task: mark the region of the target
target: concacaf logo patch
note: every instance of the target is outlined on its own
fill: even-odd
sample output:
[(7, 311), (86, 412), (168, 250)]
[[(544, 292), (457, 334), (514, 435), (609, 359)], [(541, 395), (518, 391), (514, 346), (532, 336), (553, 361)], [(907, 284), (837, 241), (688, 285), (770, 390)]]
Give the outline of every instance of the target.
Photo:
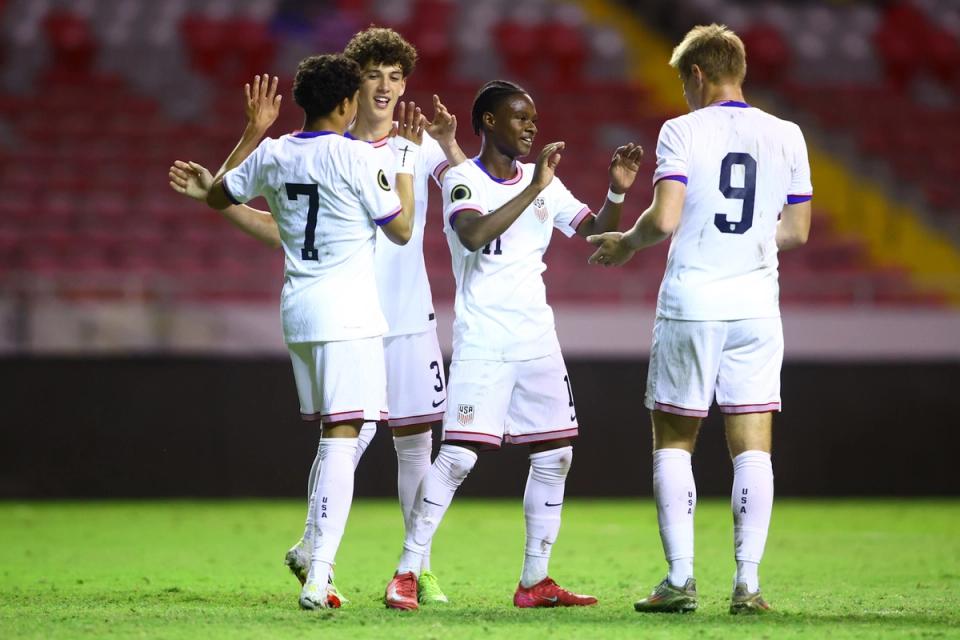
[(379, 170), (377, 177), (378, 184), (382, 189), (386, 191), (390, 191), (390, 185), (385, 174), (383, 170)]
[(458, 407), (458, 423), (462, 426), (468, 426), (473, 423), (475, 410), (473, 405), (460, 404)]
[(451, 200), (454, 202), (462, 200), (469, 199), (472, 194), (471, 190), (465, 185), (456, 185), (451, 191)]

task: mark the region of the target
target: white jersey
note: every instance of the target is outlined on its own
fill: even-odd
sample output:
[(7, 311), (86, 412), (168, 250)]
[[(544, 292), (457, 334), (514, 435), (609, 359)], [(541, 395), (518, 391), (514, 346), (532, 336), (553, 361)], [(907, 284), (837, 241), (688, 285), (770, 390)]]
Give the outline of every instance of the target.
[(653, 180), (674, 179), (687, 184), (681, 219), (671, 241), (666, 270), (658, 297), (657, 316), (685, 320), (733, 320), (779, 316), (778, 256), (775, 237), (779, 214), (785, 205), (809, 200), (813, 196), (805, 141), (799, 127), (741, 102), (729, 101), (703, 108), (664, 123), (657, 143), (657, 166)]
[(535, 165), (517, 163), (517, 176), (508, 180), (499, 180), (490, 176), (475, 159), (449, 169), (443, 179), (444, 227), (451, 253), (456, 286), (453, 338), (453, 360), (484, 360), (517, 361), (543, 357), (559, 350), (552, 310), (547, 303), (542, 273), (547, 269), (542, 259), (555, 227), (569, 237), (591, 210), (574, 197), (556, 177), (506, 231), (484, 248), (472, 253), (462, 245), (453, 226), (453, 220), (461, 211), (472, 210), (485, 215), (499, 208), (519, 194), (531, 183)]
[[(415, 216), (412, 235), (407, 245), (400, 246), (391, 241), (382, 233), (377, 234), (375, 265), (377, 282), (381, 305), (389, 326), (387, 336), (408, 335), (428, 331), (436, 325), (431, 291), (424, 262), (423, 245), (430, 176), (439, 183), (439, 176), (448, 165), (446, 157), (436, 140), (424, 133), (417, 165), (414, 174)], [(395, 188), (394, 149), (385, 138), (368, 144), (375, 152), (381, 165), (385, 168), (389, 183)]]
[(375, 236), (378, 224), (384, 224), (400, 213), (401, 205), (371, 147), (330, 132), (307, 132), (267, 139), (238, 167), (226, 173), (223, 184), (228, 196), (239, 205), (260, 194), (264, 196), (277, 223), (285, 255), (285, 281), (281, 298), (281, 310), (286, 343), (341, 341), (384, 335), (388, 328), (378, 300), (374, 267)]

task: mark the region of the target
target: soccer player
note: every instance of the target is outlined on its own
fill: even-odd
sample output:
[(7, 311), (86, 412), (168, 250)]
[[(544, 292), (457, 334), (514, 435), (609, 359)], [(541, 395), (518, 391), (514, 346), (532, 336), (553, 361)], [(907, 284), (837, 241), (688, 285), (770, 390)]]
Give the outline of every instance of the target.
[(758, 570), (766, 542), (773, 501), (773, 476), (771, 462), (772, 412), (780, 410), (780, 376), (784, 345), (778, 299), (777, 252), (805, 244), (810, 226), (812, 189), (805, 141), (799, 127), (745, 103), (742, 88), (746, 68), (744, 44), (730, 29), (716, 24), (694, 27), (674, 50), (669, 64), (678, 70), (690, 113), (665, 122), (659, 135), (653, 202), (627, 233), (611, 232), (587, 239), (599, 247), (589, 261), (605, 265), (623, 265), (636, 251), (672, 237), (666, 269), (659, 293), (646, 392), (646, 406), (653, 412), (653, 484), (661, 537), (669, 570), (667, 577), (634, 607), (640, 612), (686, 612), (698, 607), (693, 567), (696, 490), (690, 461), (701, 422), (715, 397), (721, 411), (734, 472), (732, 500), (736, 568), (730, 614), (764, 612), (770, 608), (760, 593)]
[[(413, 236), (407, 246), (399, 247), (378, 233), (375, 262), (380, 301), (389, 326), (384, 343), (387, 367), (389, 420), (398, 461), (398, 492), (404, 523), (408, 520), (418, 485), (431, 462), (433, 426), (444, 415), (446, 386), (442, 356), (436, 332), (436, 322), (423, 254), (423, 240), (431, 175), (438, 185), (448, 167), (466, 160), (455, 139), (456, 119), (434, 95), (434, 119), (427, 126), (419, 152), (405, 138), (400, 146), (392, 133), (394, 112), (416, 63), (417, 53), (413, 46), (392, 29), (371, 27), (353, 36), (343, 53), (358, 63), (363, 71), (356, 119), (346, 135), (369, 143), (386, 169), (387, 180), (392, 184), (395, 157), (402, 154), (414, 162), (415, 214)], [(248, 207), (233, 206), (222, 212), (233, 224), (272, 247), (279, 246), (279, 236), (271, 217)], [(318, 452), (308, 485), (308, 512), (303, 538), (287, 552), (286, 563), (302, 583), (308, 571), (313, 515), (313, 489), (321, 460)], [(421, 603), (444, 603), (448, 601), (431, 569), (429, 549), (418, 572)], [(179, 191), (186, 192), (187, 181), (205, 180), (203, 166), (178, 161), (170, 171)], [(373, 425), (365, 426), (360, 435), (357, 462), (376, 431)]]
[[(355, 118), (361, 70), (356, 62), (340, 54), (306, 57), (298, 67), (292, 94), (305, 113), (303, 131), (264, 141), (251, 153), (249, 148), (261, 135), (249, 127), (207, 194), (207, 204), (218, 211), (263, 194), (276, 220), (285, 255), (285, 282), (281, 298), (282, 321), (304, 420), (321, 422), (320, 471), (316, 479), (311, 564), (298, 602), (306, 609), (340, 606), (338, 595), (327, 586), (352, 501), (355, 459), (361, 428), (386, 417), (386, 376), (382, 337), (388, 329), (377, 294), (374, 260), (377, 227), (392, 241), (404, 245), (412, 235), (414, 209), (413, 166), (408, 155), (397, 160), (396, 193), (389, 183), (375, 151), (368, 145), (343, 137), (347, 126)], [(410, 112), (398, 123), (399, 135), (415, 146), (422, 137), (422, 115)], [(265, 101), (277, 86), (275, 78)]]
[(420, 485), (395, 576), (387, 586), (384, 603), (392, 609), (417, 609), (417, 570), (456, 491), (476, 462), (479, 449), (498, 449), (502, 442), (530, 445), (530, 470), (525, 493), (526, 549), (521, 579), (513, 600), (517, 607), (592, 605), (598, 600), (561, 589), (548, 575), (548, 560), (559, 530), (566, 475), (572, 462), (571, 439), (579, 433), (571, 387), (556, 335), (553, 314), (546, 301), (543, 257), (555, 227), (567, 236), (585, 236), (617, 227), (624, 195), (635, 179), (643, 149), (632, 144), (617, 149), (609, 166), (610, 191), (597, 217), (553, 176), (565, 143), (546, 144), (534, 165), (517, 161), (530, 153), (537, 131), (537, 112), (530, 94), (512, 82), (494, 81), (482, 86), (472, 106), (472, 126), (483, 142), (479, 156), (450, 169), (443, 180), (444, 222), (456, 283), (454, 335), (448, 404), (443, 420), (444, 438), (437, 457)]

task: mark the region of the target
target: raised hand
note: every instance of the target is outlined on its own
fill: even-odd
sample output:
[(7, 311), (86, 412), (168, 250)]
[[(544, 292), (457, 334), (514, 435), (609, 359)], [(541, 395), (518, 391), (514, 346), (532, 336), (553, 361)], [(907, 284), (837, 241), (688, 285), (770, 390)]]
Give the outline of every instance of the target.
[(276, 120), (279, 115), (279, 111), (282, 98), (282, 94), (276, 94), (279, 80), (277, 76), (273, 76), (271, 81), (269, 74), (255, 76), (252, 85), (248, 83), (244, 85), (245, 105), (245, 111), (249, 126), (264, 134)]
[(423, 115), (420, 108), (413, 101), (406, 103), (399, 101), (397, 107), (397, 122), (392, 133), (398, 136), (406, 139), (418, 145), (422, 142), (423, 133), (426, 123), (426, 119)]
[(170, 168), (168, 175), (170, 180), (169, 184), (174, 191), (204, 203), (209, 190), (213, 183), (213, 177), (207, 169), (198, 163), (176, 160)]
[(629, 190), (635, 180), (643, 154), (642, 147), (633, 143), (629, 143), (617, 148), (612, 158), (609, 168), (610, 185), (616, 193), (624, 193)]
[(537, 159), (532, 180), (532, 184), (539, 190), (546, 188), (550, 183), (555, 175), (555, 171), (561, 159), (561, 152), (565, 146), (565, 142), (560, 141), (547, 144), (542, 149)]
[(597, 235), (591, 235), (586, 238), (587, 242), (599, 248), (588, 258), (588, 264), (600, 264), (604, 266), (619, 266), (627, 262), (636, 252), (624, 239), (624, 234), (620, 232), (609, 232)]
[(425, 122), (425, 129), (429, 135), (442, 144), (449, 144), (455, 141), (457, 122), (456, 116), (450, 113), (440, 100), (439, 95), (433, 94), (434, 120)]

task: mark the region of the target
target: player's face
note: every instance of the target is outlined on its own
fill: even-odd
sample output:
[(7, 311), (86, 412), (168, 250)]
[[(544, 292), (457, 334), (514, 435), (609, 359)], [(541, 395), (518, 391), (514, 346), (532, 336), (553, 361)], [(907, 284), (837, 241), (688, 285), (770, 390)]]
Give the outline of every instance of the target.
[(501, 101), (494, 113), (493, 125), (489, 132), (495, 145), (505, 155), (512, 158), (522, 157), (529, 154), (538, 130), (536, 124), (538, 116), (535, 106), (529, 95), (525, 94), (515, 94)]
[(363, 71), (362, 80), (359, 91), (360, 100), (359, 111), (361, 117), (366, 117), (376, 120), (388, 119), (393, 117), (393, 113), (397, 102), (404, 93), (406, 84), (401, 65), (368, 63)]

